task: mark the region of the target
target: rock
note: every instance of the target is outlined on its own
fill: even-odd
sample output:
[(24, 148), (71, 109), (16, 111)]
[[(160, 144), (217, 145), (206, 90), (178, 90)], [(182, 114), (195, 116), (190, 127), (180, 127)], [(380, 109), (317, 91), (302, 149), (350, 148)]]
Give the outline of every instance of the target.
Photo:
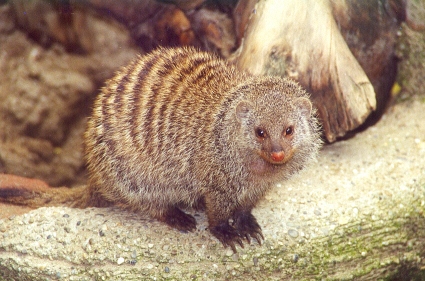
[[(106, 21), (100, 17), (86, 12), (85, 17), (85, 26), (81, 27), (92, 36), (91, 45), (97, 52), (84, 55), (66, 52), (63, 46), (52, 41), (48, 48), (31, 40), (15, 26), (14, 19), (19, 14), (19, 23), (23, 25), (41, 21), (52, 13), (51, 9), (43, 10), (46, 1), (18, 1), (1, 6), (0, 17), (4, 28), (0, 28), (0, 42), (3, 54), (0, 65), (0, 119), (0, 172), (9, 173), (42, 179), (54, 186), (83, 183), (85, 179), (83, 158), (82, 137), (85, 127), (85, 118), (90, 112), (92, 101), (104, 80), (112, 75), (116, 68), (126, 63), (136, 55), (137, 50), (133, 45), (128, 31), (124, 30), (117, 22)], [(35, 19), (33, 7), (39, 13)]]

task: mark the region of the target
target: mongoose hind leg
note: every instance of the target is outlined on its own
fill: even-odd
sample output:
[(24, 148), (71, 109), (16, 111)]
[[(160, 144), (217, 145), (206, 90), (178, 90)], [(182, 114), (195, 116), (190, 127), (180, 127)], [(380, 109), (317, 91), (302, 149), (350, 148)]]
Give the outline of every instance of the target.
[(199, 211), (205, 211), (206, 209), (206, 205), (205, 198), (203, 197), (201, 197), (191, 206), (194, 210)]
[(187, 214), (178, 208), (176, 207), (171, 207), (158, 219), (164, 222), (170, 226), (179, 230), (187, 232), (188, 231), (194, 231), (196, 228), (196, 221), (194, 217), (188, 214)]

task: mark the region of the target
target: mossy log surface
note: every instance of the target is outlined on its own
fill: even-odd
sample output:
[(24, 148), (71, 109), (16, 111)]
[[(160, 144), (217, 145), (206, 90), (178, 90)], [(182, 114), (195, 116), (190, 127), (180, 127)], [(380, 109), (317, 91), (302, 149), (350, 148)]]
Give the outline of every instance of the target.
[(261, 247), (255, 243), (238, 249), (237, 255), (225, 248), (208, 232), (204, 213), (195, 213), (199, 228), (193, 233), (181, 233), (139, 214), (130, 213), (117, 209), (76, 209), (60, 207), (39, 208), (26, 214), (0, 220), (0, 280), (208, 280), (382, 280), (404, 280), (393, 276), (401, 276), (411, 281), (411, 276), (399, 273), (404, 270), (410, 274), (424, 268), (425, 244), (425, 138), (425, 103), (419, 99), (395, 105), (377, 125), (348, 140), (325, 146), (321, 152), (318, 161), (290, 180), (277, 186), (264, 198), (253, 212), (263, 229), (265, 240)]

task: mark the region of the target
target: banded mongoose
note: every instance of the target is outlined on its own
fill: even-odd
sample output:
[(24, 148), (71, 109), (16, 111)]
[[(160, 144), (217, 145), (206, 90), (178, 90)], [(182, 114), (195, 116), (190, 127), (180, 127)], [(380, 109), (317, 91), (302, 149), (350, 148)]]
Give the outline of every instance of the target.
[(316, 156), (320, 147), (319, 127), (314, 110), (306, 92), (294, 82), (286, 78), (254, 76), (236, 69), (233, 65), (208, 53), (186, 48), (160, 48), (145, 56), (141, 56), (119, 71), (108, 81), (95, 102), (94, 109), (85, 134), (86, 153), (89, 175), (89, 189), (92, 203), (102, 205), (106, 202), (118, 202), (138, 212), (147, 213), (152, 217), (180, 230), (191, 231), (196, 228), (196, 219), (182, 211), (181, 207), (203, 206), (206, 212), (210, 231), (219, 241), (235, 250), (235, 242), (243, 248), (243, 239), (255, 238), (260, 244), (263, 237), (261, 229), (251, 211), (256, 204), (275, 183), (282, 181), (301, 169)]

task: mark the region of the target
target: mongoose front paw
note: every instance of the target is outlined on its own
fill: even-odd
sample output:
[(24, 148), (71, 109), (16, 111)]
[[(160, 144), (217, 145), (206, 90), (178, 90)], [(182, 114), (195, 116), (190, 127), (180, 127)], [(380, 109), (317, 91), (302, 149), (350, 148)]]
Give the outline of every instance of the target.
[(169, 225), (170, 226), (179, 230), (187, 232), (188, 231), (192, 231), (196, 229), (196, 221), (194, 217), (182, 211), (179, 208), (175, 207), (174, 208), (170, 208), (164, 215), (161, 219), (163, 221)]
[(235, 253), (237, 252), (236, 250), (235, 243), (239, 244), (239, 246), (243, 248), (244, 247), (243, 245), (242, 238), (234, 227), (232, 226), (226, 221), (215, 226), (210, 229), (211, 232), (225, 247), (230, 246)]
[(250, 237), (251, 237), (257, 240), (257, 241), (261, 246), (261, 241), (264, 240), (264, 235), (263, 237), (261, 228), (257, 222), (255, 217), (249, 212), (239, 212), (234, 215), (234, 221), (233, 225), (236, 230), (239, 234), (240, 236), (244, 238), (250, 243)]

